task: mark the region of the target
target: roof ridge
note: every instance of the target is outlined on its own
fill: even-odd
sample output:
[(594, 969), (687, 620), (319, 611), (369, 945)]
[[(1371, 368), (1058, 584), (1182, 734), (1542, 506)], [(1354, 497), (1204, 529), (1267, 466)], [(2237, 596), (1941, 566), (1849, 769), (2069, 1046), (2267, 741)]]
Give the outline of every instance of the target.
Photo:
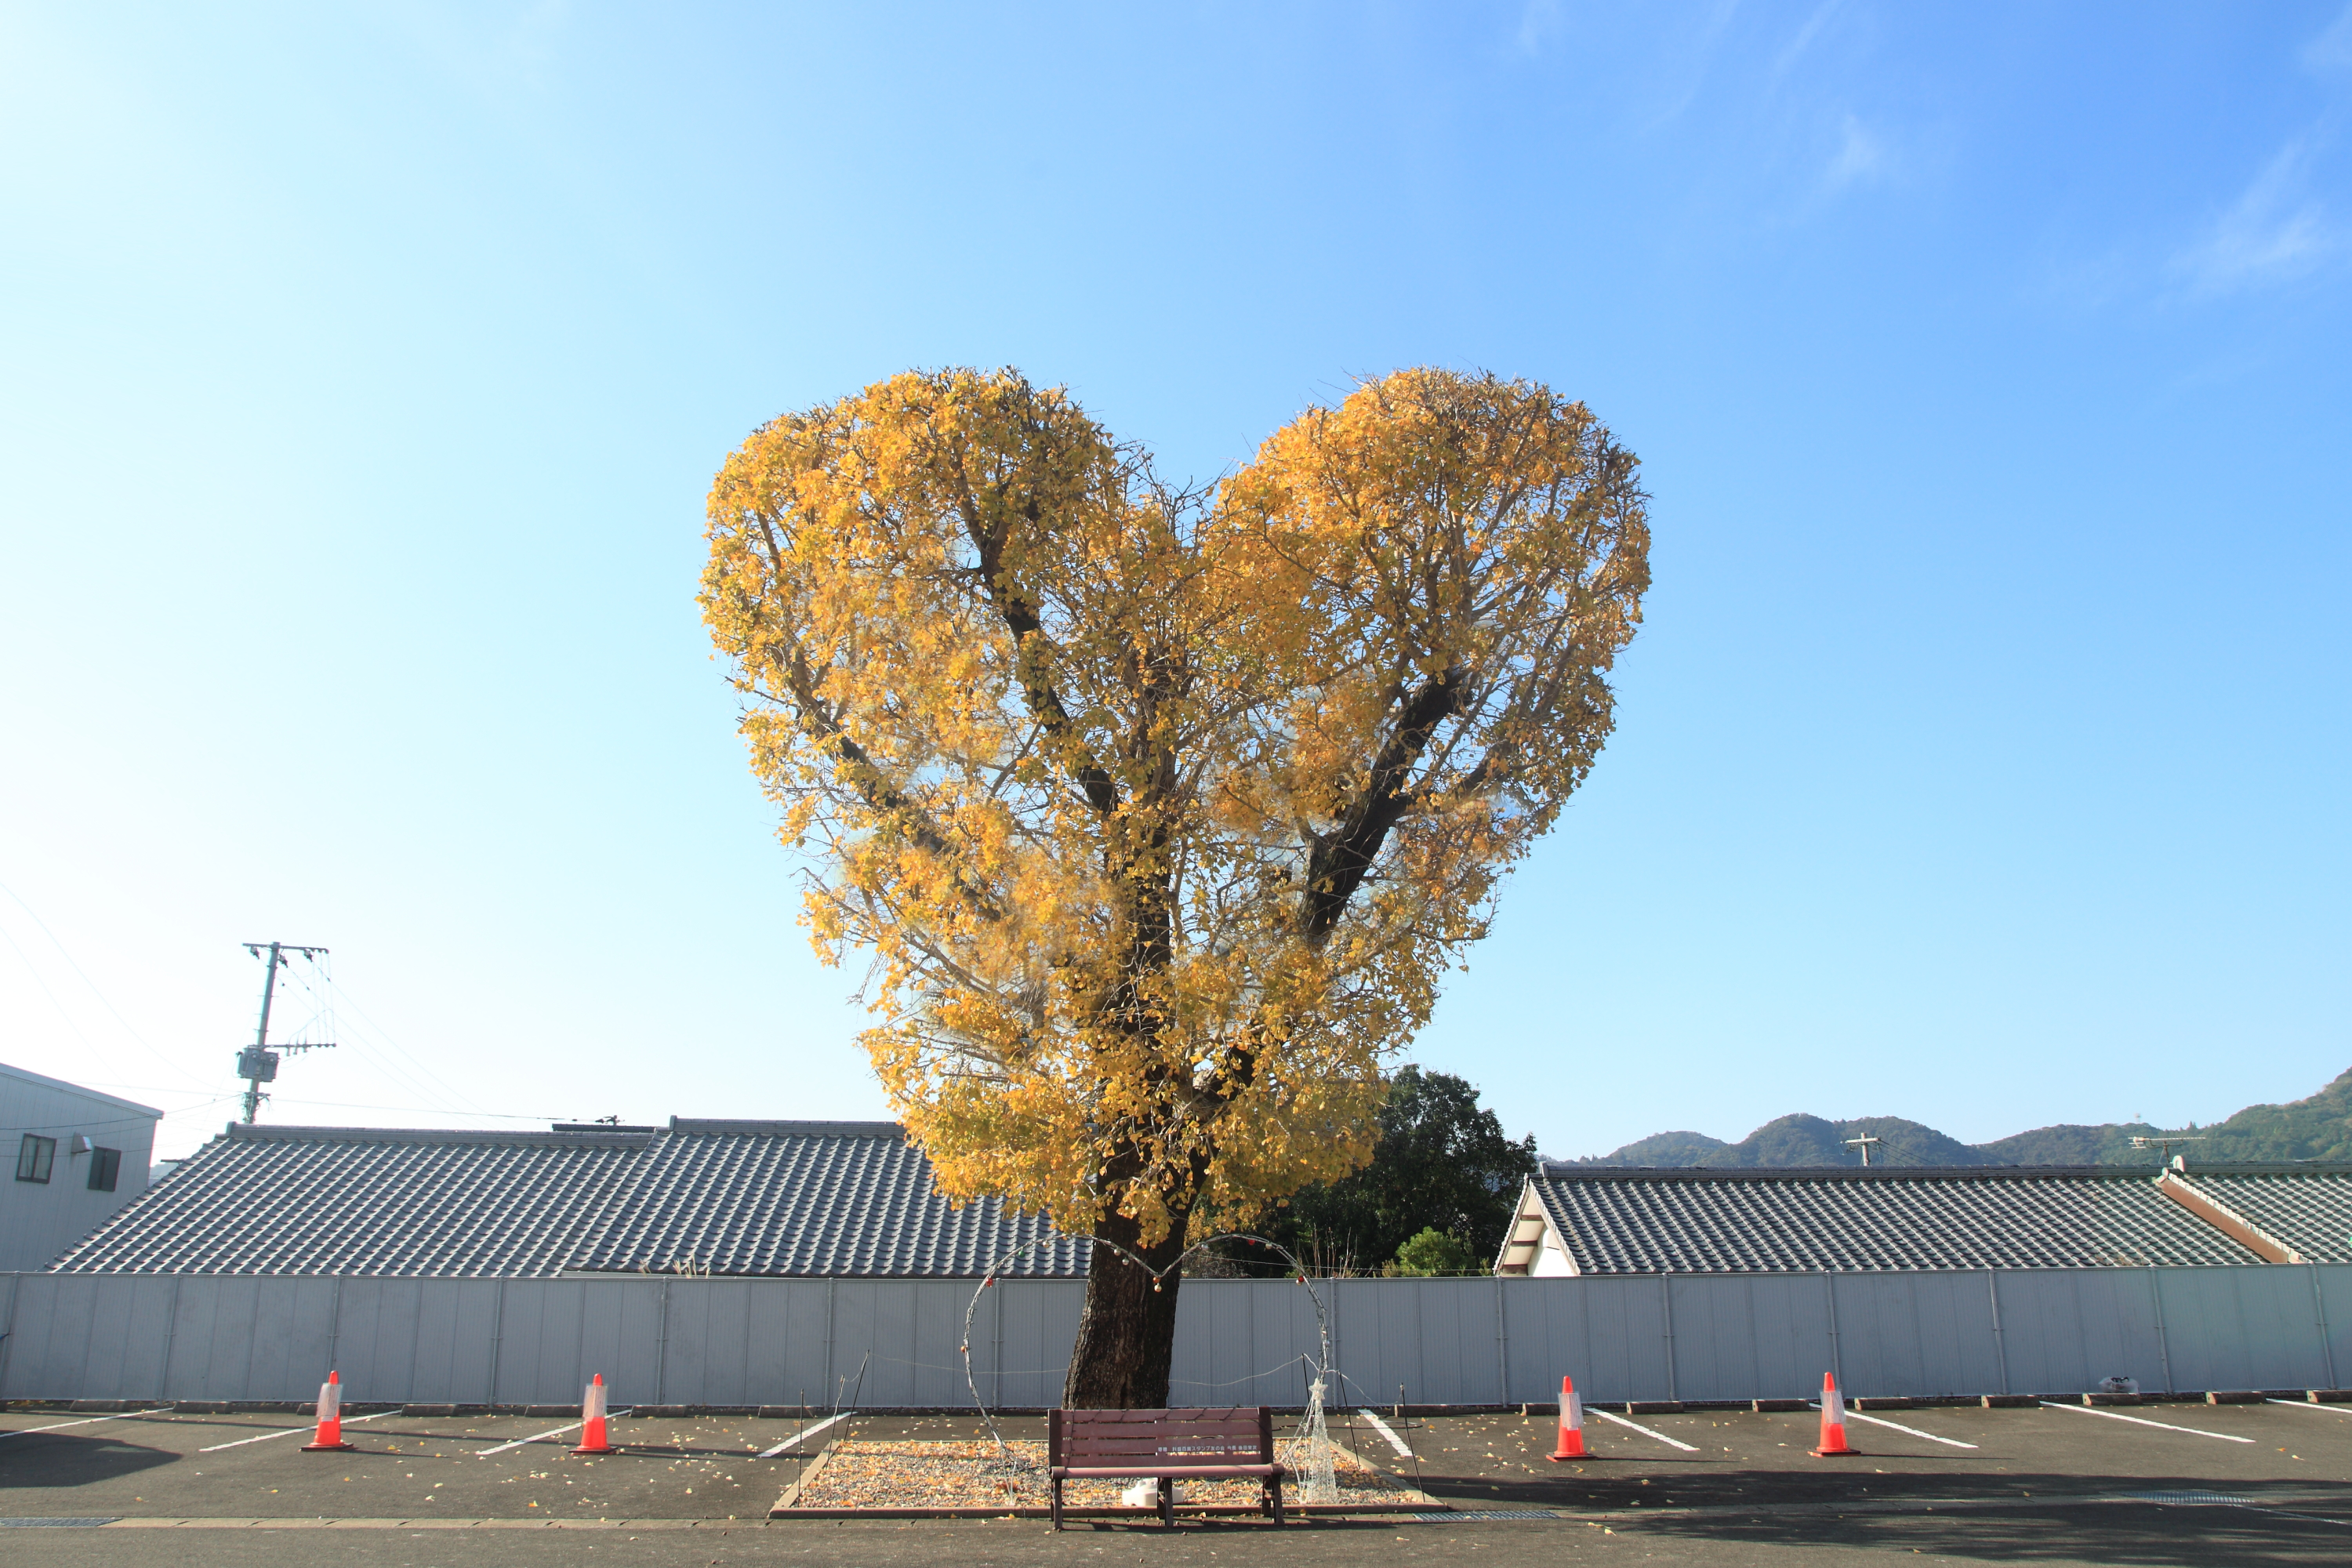
[(2152, 1181), (2158, 1173), (2152, 1168), (2112, 1165), (2017, 1165), (1762, 1167), (1618, 1166), (1545, 1162), (1536, 1177), (1554, 1181), (1853, 1181), (1885, 1182), (2012, 1179), (2016, 1178)]
[(667, 1131), (673, 1135), (701, 1136), (744, 1136), (905, 1140), (905, 1127), (895, 1121), (672, 1118)]
[(223, 1137), (233, 1142), (451, 1144), (460, 1143), (544, 1147), (613, 1147), (640, 1149), (650, 1147), (656, 1133), (601, 1129), (595, 1131), (320, 1126), (232, 1123), (227, 1125)]

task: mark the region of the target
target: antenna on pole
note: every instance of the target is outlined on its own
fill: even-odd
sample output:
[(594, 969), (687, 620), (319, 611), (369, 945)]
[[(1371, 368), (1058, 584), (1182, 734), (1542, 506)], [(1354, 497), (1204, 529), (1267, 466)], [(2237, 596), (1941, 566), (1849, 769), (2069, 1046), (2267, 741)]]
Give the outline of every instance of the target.
[(2172, 1148), (2188, 1142), (2207, 1141), (2205, 1135), (2187, 1135), (2162, 1134), (2154, 1136), (2133, 1136), (2130, 1141), (2131, 1146), (2137, 1149), (2154, 1147), (2159, 1149), (2159, 1163), (2173, 1163)]
[[(268, 1037), (277, 970), (287, 963), (287, 954), (299, 953), (311, 960), (331, 951), (323, 947), (301, 946), (273, 942), (265, 944), (249, 942), (244, 944), (250, 955), (266, 960), (265, 983), (255, 1044), (238, 1052), (236, 1073), (248, 1084), (243, 1099), (243, 1121), (249, 1125), (255, 1122), (260, 1104), (270, 1097), (262, 1091), (260, 1084), (274, 1081), (280, 1058), (279, 1051), (269, 1049)], [(333, 1048), (334, 1041), (288, 1044), (279, 1048), (290, 1053), (314, 1048)]]
[(1883, 1143), (1884, 1140), (1877, 1136), (1865, 1134), (1842, 1141), (1849, 1146), (1859, 1147), (1864, 1168), (1871, 1165), (1871, 1151)]

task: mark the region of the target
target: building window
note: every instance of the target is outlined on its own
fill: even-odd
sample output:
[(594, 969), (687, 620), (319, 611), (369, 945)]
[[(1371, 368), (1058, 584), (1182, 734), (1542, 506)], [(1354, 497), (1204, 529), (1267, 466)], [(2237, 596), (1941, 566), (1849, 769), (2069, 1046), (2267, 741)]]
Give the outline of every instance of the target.
[(121, 1155), (119, 1150), (98, 1147), (93, 1149), (87, 1185), (91, 1191), (112, 1192), (116, 1190)]
[(48, 1183), (56, 1147), (56, 1139), (27, 1133), (22, 1139), (16, 1179), (22, 1182)]

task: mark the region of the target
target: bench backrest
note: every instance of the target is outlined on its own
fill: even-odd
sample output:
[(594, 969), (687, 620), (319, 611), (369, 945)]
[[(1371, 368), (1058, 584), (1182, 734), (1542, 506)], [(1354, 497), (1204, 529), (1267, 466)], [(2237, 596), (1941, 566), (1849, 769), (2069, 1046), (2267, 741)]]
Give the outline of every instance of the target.
[(1055, 1467), (1100, 1468), (1129, 1464), (1170, 1470), (1225, 1465), (1274, 1463), (1274, 1445), (1269, 1407), (1247, 1407), (1105, 1410), (1054, 1409), (1049, 1414), (1049, 1464)]

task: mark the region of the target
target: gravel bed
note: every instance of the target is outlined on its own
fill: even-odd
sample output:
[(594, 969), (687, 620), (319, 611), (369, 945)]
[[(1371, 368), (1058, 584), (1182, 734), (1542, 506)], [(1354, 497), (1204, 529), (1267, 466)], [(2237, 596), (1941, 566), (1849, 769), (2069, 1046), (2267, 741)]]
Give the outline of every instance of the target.
[[(835, 1443), (793, 1501), (797, 1508), (1043, 1508), (1051, 1502), (1045, 1470), (1046, 1445), (1039, 1440), (1007, 1443), (1010, 1463), (987, 1441), (841, 1441)], [(1341, 1450), (1333, 1455), (1343, 1502), (1378, 1501), (1381, 1494), (1406, 1492), (1406, 1485)], [(1177, 1504), (1255, 1507), (1263, 1500), (1259, 1483), (1251, 1479), (1177, 1481)], [(1120, 1507), (1128, 1481), (1086, 1479), (1065, 1482), (1064, 1501), (1068, 1508)], [(1285, 1505), (1299, 1500), (1296, 1476), (1285, 1479)]]

